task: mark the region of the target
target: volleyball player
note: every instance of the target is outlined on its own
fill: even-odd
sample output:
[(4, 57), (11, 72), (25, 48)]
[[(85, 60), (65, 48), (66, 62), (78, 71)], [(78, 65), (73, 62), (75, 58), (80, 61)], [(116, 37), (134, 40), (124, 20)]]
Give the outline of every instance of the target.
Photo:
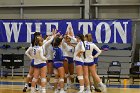
[[(50, 83), (50, 79), (53, 73), (53, 52), (52, 41), (50, 44), (45, 47), (45, 56), (48, 58), (47, 63), (47, 88), (53, 89), (52, 88), (52, 87)], [(51, 39), (52, 33), (47, 33), (46, 41), (47, 39), (47, 41)]]
[[(71, 43), (71, 38), (69, 38), (69, 37), (65, 35), (64, 39), (62, 41), (62, 45), (64, 56), (67, 60), (64, 60), (64, 64), (65, 74), (65, 85), (64, 89), (67, 90), (68, 87), (67, 80), (70, 78), (70, 79), (73, 84), (74, 80), (74, 63), (73, 59), (74, 49), (75, 46), (72, 44)], [(70, 77), (69, 76), (70, 73)]]
[(68, 36), (74, 40), (78, 42), (75, 48), (74, 55), (74, 59), (76, 67), (77, 78), (78, 78), (80, 85), (80, 91), (77, 93), (84, 93), (84, 82), (83, 73), (84, 59), (84, 55), (85, 57), (84, 53), (85, 49), (84, 42), (84, 35), (81, 34), (76, 36), (76, 39), (71, 33), (71, 31)]
[(25, 84), (23, 91), (24, 92), (26, 92), (27, 88), (30, 87), (31, 87), (31, 83), (33, 75), (34, 69), (33, 65), (34, 59), (33, 61), (32, 55), (33, 53), (32, 48), (34, 45), (35, 40), (36, 36), (40, 36), (41, 34), (39, 32), (35, 32), (34, 35), (32, 42), (29, 48), (26, 50), (25, 55), (27, 55), (27, 58), (28, 56), (31, 61), (31, 64), (28, 75), (27, 76)]
[[(92, 44), (92, 35), (90, 34), (86, 34), (85, 37), (85, 44), (86, 48), (84, 49), (86, 49), (85, 53), (84, 68), (84, 76), (85, 84), (87, 88), (86, 92), (89, 93), (91, 93), (90, 89), (89, 78), (89, 72), (87, 71), (90, 71), (93, 78), (95, 78), (97, 84), (98, 82), (98, 86), (102, 87), (101, 88), (101, 91), (104, 92), (106, 92), (106, 87), (102, 82), (100, 78), (97, 74), (96, 72), (95, 65), (93, 58), (96, 58), (100, 55), (101, 51), (93, 42)], [(92, 55), (93, 50), (94, 48), (97, 52), (97, 54), (93, 56)]]
[(31, 93), (35, 93), (35, 88), (34, 88), (38, 80), (38, 79), (40, 75), (41, 83), (41, 90), (40, 88), (41, 92), (42, 93), (46, 93), (46, 87), (45, 89), (46, 83), (46, 72), (47, 74), (46, 70), (47, 72), (46, 64), (47, 66), (46, 61), (47, 59), (44, 55), (44, 49), (43, 51), (44, 47), (45, 47), (52, 42), (52, 41), (55, 36), (54, 34), (49, 41), (45, 41), (43, 45), (43, 38), (41, 36), (37, 36), (35, 39), (35, 46), (33, 47), (33, 51), (34, 65), (34, 76), (32, 80), (32, 82)]
[(59, 81), (60, 89), (61, 87), (60, 92), (61, 93), (65, 93), (64, 88), (64, 79), (65, 73), (63, 65), (64, 58), (63, 53), (61, 47), (62, 42), (62, 38), (58, 37), (57, 36), (54, 40), (53, 44), (54, 56), (53, 62), (55, 63), (53, 63), (54, 67), (55, 81), (55, 93), (58, 93), (59, 91), (57, 87)]

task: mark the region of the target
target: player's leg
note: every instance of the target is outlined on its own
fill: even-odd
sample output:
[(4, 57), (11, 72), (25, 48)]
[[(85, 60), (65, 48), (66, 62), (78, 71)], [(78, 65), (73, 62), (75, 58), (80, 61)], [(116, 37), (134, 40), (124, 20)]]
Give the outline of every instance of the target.
[(102, 92), (106, 92), (106, 87), (102, 82), (100, 78), (97, 74), (96, 72), (95, 65), (91, 65), (93, 66), (89, 66), (90, 71), (93, 77), (95, 78), (96, 82), (97, 84), (98, 82), (98, 86), (102, 86), (101, 87)]
[(31, 93), (35, 93), (35, 87), (37, 83), (39, 76), (39, 68), (34, 68), (34, 75), (33, 73), (34, 76), (32, 80), (32, 84), (31, 82), (32, 86), (31, 89)]
[(50, 83), (50, 79), (53, 73), (53, 64), (52, 60), (48, 60), (47, 65), (47, 88), (53, 89), (52, 88), (52, 87)]
[(64, 65), (65, 73), (64, 84), (65, 82), (64, 86), (64, 90), (67, 90), (67, 85), (68, 73), (68, 60), (64, 60), (63, 65)]
[(65, 71), (63, 66), (61, 67), (58, 68), (59, 77), (60, 75), (59, 82), (60, 86), (61, 90), (60, 88), (60, 93), (65, 93), (64, 88), (64, 83)]
[(47, 83), (46, 76), (47, 70), (47, 66), (43, 66), (40, 70), (41, 83), (41, 93), (46, 93), (46, 81)]
[(84, 81), (86, 88), (86, 93), (91, 93), (90, 87), (89, 76), (89, 71), (88, 66), (84, 66), (84, 71), (83, 69), (84, 73)]
[[(76, 67), (77, 77), (79, 81), (80, 85), (80, 91), (77, 93), (83, 93), (84, 89), (84, 84), (83, 71), (83, 63), (81, 62), (76, 62)], [(80, 65), (80, 63), (81, 63), (81, 64)]]
[(26, 92), (27, 88), (30, 87), (31, 87), (31, 81), (33, 76), (34, 70), (34, 69), (31, 65), (29, 71), (29, 72), (26, 79), (25, 85), (23, 91), (24, 92)]

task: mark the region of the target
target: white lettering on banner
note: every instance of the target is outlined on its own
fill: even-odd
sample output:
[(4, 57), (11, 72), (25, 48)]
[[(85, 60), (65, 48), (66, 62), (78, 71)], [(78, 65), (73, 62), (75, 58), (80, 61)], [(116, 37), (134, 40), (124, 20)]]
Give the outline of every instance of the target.
[(103, 43), (101, 39), (101, 31), (103, 24), (105, 26), (105, 30), (104, 28), (105, 34), (105, 39), (104, 43), (108, 43), (110, 40), (111, 36), (111, 32), (110, 25), (105, 22), (102, 22), (97, 25), (95, 34), (97, 42), (99, 43)]
[(40, 32), (41, 29), (40, 28), (42, 24), (43, 23), (35, 23), (35, 25), (36, 31), (33, 32), (32, 29), (32, 24), (34, 23), (28, 23), (30, 22), (26, 23), (28, 22), (24, 23), (27, 25), (27, 42), (31, 42), (31, 35), (35, 33), (35, 32)]
[[(21, 27), (21, 25), (24, 23), (18, 22), (20, 23), (14, 22), (9, 23), (11, 22), (3, 22), (5, 29), (8, 42), (11, 42), (12, 31), (14, 34), (14, 38), (15, 42), (18, 42), (19, 34)], [(11, 29), (10, 27), (11, 24)]]
[(114, 43), (117, 43), (117, 30), (119, 34), (123, 42), (123, 43), (127, 43), (127, 28), (128, 22), (123, 22), (124, 26), (124, 31), (123, 28), (120, 22), (113, 22), (114, 26)]
[(82, 25), (83, 27), (83, 35), (89, 34), (88, 33), (88, 29), (89, 31), (88, 27), (90, 27), (91, 31), (93, 30), (93, 23), (91, 22), (79, 22), (78, 27), (79, 32)]
[(51, 26), (54, 25), (58, 31), (58, 22), (45, 22), (46, 28), (46, 35), (47, 35), (51, 33)]

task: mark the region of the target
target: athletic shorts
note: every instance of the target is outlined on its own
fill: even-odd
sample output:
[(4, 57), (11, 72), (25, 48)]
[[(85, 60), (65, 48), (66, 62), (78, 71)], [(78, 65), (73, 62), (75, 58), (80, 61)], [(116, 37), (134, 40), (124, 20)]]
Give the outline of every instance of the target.
[(79, 65), (84, 66), (84, 62), (76, 61), (75, 60), (75, 65), (78, 66)]
[(84, 66), (91, 66), (95, 64), (94, 62), (90, 62), (88, 63), (84, 63)]
[(97, 64), (98, 62), (98, 57), (96, 58), (94, 58), (94, 64)]
[(31, 62), (31, 66), (34, 67), (34, 59), (32, 59)]
[(71, 57), (64, 57), (67, 58), (69, 64), (75, 63), (74, 62), (72, 57)]
[(56, 69), (61, 68), (59, 67), (63, 67), (63, 62), (61, 61), (56, 61), (53, 63), (53, 67)]
[(35, 68), (41, 68), (45, 66), (47, 66), (47, 64), (45, 63), (40, 63), (42, 64), (34, 65)]

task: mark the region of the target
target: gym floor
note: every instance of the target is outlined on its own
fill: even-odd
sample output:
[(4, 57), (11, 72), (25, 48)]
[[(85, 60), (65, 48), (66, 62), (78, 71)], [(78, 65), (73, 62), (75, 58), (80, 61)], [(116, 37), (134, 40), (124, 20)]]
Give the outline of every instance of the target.
[[(14, 77), (12, 80), (11, 77), (7, 77), (9, 78), (4, 78), (0, 79), (0, 93), (23, 93), (22, 90), (24, 86), (24, 79), (21, 78), (23, 77)], [(131, 80), (127, 80), (127, 85), (123, 85), (123, 80), (121, 81), (122, 83), (120, 86), (118, 83), (110, 83), (110, 85), (107, 85), (107, 93), (140, 93), (140, 82), (135, 82), (134, 84), (130, 84)], [(67, 93), (77, 93), (78, 90), (73, 89), (69, 89), (68, 88)], [(53, 90), (49, 89), (45, 92), (48, 93), (53, 93)], [(25, 93), (30, 93), (30, 90), (29, 90)], [(97, 93), (99, 92), (94, 92), (94, 91), (91, 93)], [(53, 78), (50, 80), (53, 81)]]

